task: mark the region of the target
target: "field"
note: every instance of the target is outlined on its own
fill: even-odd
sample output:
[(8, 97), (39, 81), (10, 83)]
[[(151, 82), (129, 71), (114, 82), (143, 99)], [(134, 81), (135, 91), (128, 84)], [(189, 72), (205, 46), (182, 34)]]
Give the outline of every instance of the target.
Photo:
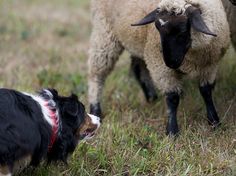
[[(146, 103), (144, 97), (129, 68), (129, 57), (127, 53), (123, 54), (114, 71), (107, 81), (102, 105), (106, 116), (97, 136), (93, 140), (81, 143), (69, 160), (68, 166), (58, 163), (47, 166), (43, 163), (39, 168), (35, 169), (30, 168), (19, 175), (26, 176), (44, 176), (59, 175), (68, 176), (81, 175), (85, 176), (92, 175), (123, 176), (134, 175), (167, 175), (171, 176), (226, 175), (236, 175), (236, 55), (231, 47), (221, 64), (214, 96), (216, 106), (222, 121), (221, 127), (214, 131), (207, 125), (205, 107), (202, 99), (198, 91), (196, 81), (185, 81), (185, 94), (181, 101), (178, 114), (181, 134), (176, 140), (165, 136), (166, 112), (164, 97), (160, 95), (158, 102), (151, 104)], [(0, 0), (0, 86), (17, 89), (23, 91), (34, 92), (44, 87), (55, 87), (62, 95), (67, 95), (74, 91), (87, 106), (87, 54), (91, 29), (89, 9), (89, 0)]]

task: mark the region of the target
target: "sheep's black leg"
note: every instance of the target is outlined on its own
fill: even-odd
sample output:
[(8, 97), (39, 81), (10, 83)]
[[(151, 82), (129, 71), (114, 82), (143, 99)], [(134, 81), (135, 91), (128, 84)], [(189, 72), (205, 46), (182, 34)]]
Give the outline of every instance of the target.
[(213, 126), (214, 127), (218, 126), (220, 123), (218, 115), (215, 108), (214, 103), (212, 99), (212, 91), (214, 88), (214, 84), (207, 84), (203, 86), (200, 86), (199, 88), (200, 92), (204, 100), (206, 106), (207, 112), (207, 116), (209, 124)]
[(95, 103), (97, 104), (90, 104), (90, 113), (99, 117), (102, 117), (102, 112), (101, 108), (100, 103)]
[(177, 121), (177, 111), (179, 103), (180, 98), (179, 94), (175, 92), (170, 92), (172, 93), (167, 93), (166, 96), (166, 100), (168, 111), (167, 109), (168, 117), (168, 121), (166, 131), (167, 129), (167, 135), (174, 135), (178, 134), (179, 131)]
[(158, 98), (155, 87), (154, 85), (148, 69), (147, 68), (146, 63), (141, 59), (137, 57), (133, 56), (131, 56), (132, 63), (131, 64), (131, 68), (135, 75), (135, 76), (143, 91), (147, 101), (150, 102), (154, 102)]

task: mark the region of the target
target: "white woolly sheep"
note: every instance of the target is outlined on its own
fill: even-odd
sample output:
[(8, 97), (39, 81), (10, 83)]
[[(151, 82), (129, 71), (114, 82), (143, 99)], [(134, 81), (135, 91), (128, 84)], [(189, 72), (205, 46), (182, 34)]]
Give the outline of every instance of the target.
[[(230, 0), (231, 2), (230, 4), (229, 0), (222, 0), (223, 4), (225, 8), (229, 24), (230, 28), (231, 36), (232, 43), (235, 49), (236, 49), (236, 4), (236, 0)], [(234, 4), (235, 6), (233, 6)]]
[[(229, 34), (229, 28), (223, 6), (221, 0), (161, 0), (152, 0), (148, 1), (136, 0), (92, 0), (91, 4), (93, 31), (92, 31), (88, 63), (89, 71), (89, 94), (90, 112), (95, 115), (101, 116), (101, 109), (100, 104), (104, 83), (107, 77), (113, 69), (116, 62), (124, 49), (130, 53), (132, 57), (137, 59), (144, 63), (143, 69), (146, 63), (148, 70), (141, 71), (134, 65), (134, 70), (136, 69), (136, 76), (144, 91), (151, 92), (151, 94), (146, 93), (146, 97), (150, 96), (155, 98), (155, 93), (145, 81), (145, 76), (150, 72), (154, 85), (166, 95), (166, 99), (168, 111), (167, 134), (177, 134), (179, 130), (176, 117), (179, 100), (180, 95), (182, 91), (182, 79), (185, 75), (199, 79), (199, 89), (206, 105), (208, 121), (214, 127), (220, 123), (212, 98), (212, 91), (216, 76), (218, 64), (229, 44), (230, 39)], [(144, 25), (146, 26), (138, 27), (131, 27), (131, 24), (145, 16), (136, 26)], [(146, 25), (155, 21), (155, 25)]]

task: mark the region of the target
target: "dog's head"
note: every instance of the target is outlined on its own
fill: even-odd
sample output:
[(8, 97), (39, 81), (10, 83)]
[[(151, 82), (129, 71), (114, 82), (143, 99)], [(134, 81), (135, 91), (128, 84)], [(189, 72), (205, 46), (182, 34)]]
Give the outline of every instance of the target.
[(69, 97), (59, 97), (58, 99), (59, 107), (62, 123), (62, 125), (64, 125), (71, 129), (73, 131), (73, 135), (76, 140), (79, 141), (84, 139), (88, 139), (92, 138), (95, 134), (100, 125), (100, 118), (86, 113), (84, 105), (78, 100), (78, 97), (74, 94), (73, 94)]
[(84, 105), (79, 101), (77, 96), (74, 94), (68, 97), (63, 97), (58, 95), (57, 91), (53, 90), (49, 90), (52, 95), (53, 99), (56, 103), (59, 112), (60, 124), (58, 136), (56, 141), (52, 148), (52, 150), (49, 154), (49, 160), (62, 160), (66, 162), (66, 159), (69, 153), (73, 152), (78, 142), (84, 139), (88, 139), (92, 138), (95, 134), (100, 125), (100, 118), (86, 113)]

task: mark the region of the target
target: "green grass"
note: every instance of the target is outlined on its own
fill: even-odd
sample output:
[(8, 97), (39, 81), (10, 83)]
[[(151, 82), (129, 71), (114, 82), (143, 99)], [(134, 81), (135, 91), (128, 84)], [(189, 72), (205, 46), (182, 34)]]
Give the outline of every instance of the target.
[[(129, 70), (129, 61), (127, 53), (123, 55), (112, 74), (107, 80), (102, 103), (106, 117), (97, 136), (91, 141), (81, 143), (69, 160), (68, 166), (58, 163), (47, 166), (43, 163), (36, 170), (28, 169), (21, 174), (25, 176), (70, 175), (161, 175), (191, 176), (196, 175), (236, 175), (236, 125), (235, 121), (236, 113), (236, 62), (235, 54), (231, 48), (221, 65), (214, 95), (217, 109), (222, 120), (222, 126), (214, 131), (207, 125), (205, 107), (202, 99), (197, 89), (197, 83), (193, 81), (184, 81), (185, 93), (179, 108), (178, 119), (182, 134), (176, 139), (167, 138), (165, 134), (166, 114), (165, 101), (161, 95), (155, 104), (147, 104), (140, 89)], [(7, 0), (1, 0), (0, 5), (0, 86), (26, 91), (33, 92), (43, 87), (55, 87), (63, 96), (75, 91), (87, 107), (87, 68), (86, 63), (89, 44), (89, 37), (91, 30), (88, 0)]]

